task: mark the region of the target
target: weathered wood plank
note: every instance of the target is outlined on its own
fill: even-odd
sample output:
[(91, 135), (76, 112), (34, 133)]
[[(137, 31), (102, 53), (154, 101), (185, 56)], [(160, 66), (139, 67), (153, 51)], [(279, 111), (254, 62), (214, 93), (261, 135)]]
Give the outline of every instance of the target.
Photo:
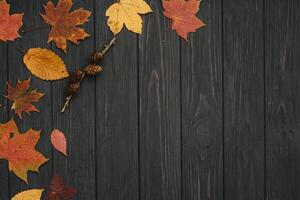
[(284, 1), (276, 0), (274, 1), (266, 0), (265, 5), (265, 31), (266, 79), (266, 173), (266, 199), (271, 200), (300, 199), (300, 193), (299, 189), (300, 183), (300, 160), (299, 156), (300, 150), (300, 127), (299, 123), (300, 117), (300, 97), (299, 93), (300, 87), (300, 82), (299, 78), (300, 70), (300, 57), (299, 40), (300, 26), (299, 1)]
[(178, 38), (170, 29), (170, 22), (161, 14), (162, 8), (161, 1), (149, 0), (148, 2), (154, 12), (143, 17), (143, 33), (139, 38), (139, 93), (140, 143), (140, 199), (149, 200), (155, 199), (168, 200), (181, 200), (181, 136), (180, 113), (180, 47)]
[[(36, 106), (40, 109), (40, 113), (33, 113), (28, 117), (25, 113), (21, 121), (13, 112), (10, 112), (10, 117), (15, 119), (19, 127), (21, 132), (27, 131), (30, 127), (36, 130), (42, 130), (41, 137), (37, 149), (44, 154), (47, 158), (51, 158), (51, 146), (49, 140), (49, 133), (51, 126), (50, 114), (52, 109), (51, 104), (51, 84), (41, 80), (32, 76), (31, 87), (36, 88), (41, 92), (46, 94)], [(15, 85), (17, 81), (27, 79), (31, 76), (29, 72), (25, 67), (23, 63), (23, 54), (16, 48), (20, 48), (26, 51), (30, 48), (35, 47), (49, 47), (47, 44), (47, 38), (48, 30), (39, 30), (22, 34), (22, 38), (17, 39), (15, 42), (9, 42), (8, 53), (9, 81)], [(23, 12), (26, 13), (23, 21), (24, 25), (22, 29), (25, 30), (43, 26), (44, 24), (39, 14), (42, 8), (42, 5), (47, 1), (38, 1), (30, 0), (25, 2), (13, 0), (15, 1), (10, 1), (12, 12), (17, 13)], [(11, 173), (10, 180), (10, 197), (24, 189), (34, 188), (39, 187), (37, 188), (43, 187), (48, 184), (51, 177), (51, 172), (52, 170), (51, 163), (48, 163), (40, 168), (40, 173), (30, 173), (28, 180), (30, 184), (28, 185)]]
[(235, 200), (239, 199), (248, 200), (264, 200), (264, 158), (264, 79), (263, 24), (263, 1), (255, 0), (244, 1), (234, 0), (223, 0), (224, 11), (224, 19), (223, 23), (224, 43), (223, 51), (224, 57), (224, 160), (224, 177), (225, 199)]
[[(8, 43), (0, 42), (0, 56), (1, 60), (0, 67), (0, 91), (3, 95), (6, 91), (6, 85), (8, 74), (8, 66), (7, 55)], [(9, 184), (8, 165), (6, 160), (0, 160), (0, 178), (1, 176), (0, 182), (0, 186), (1, 190), (0, 191), (0, 199), (8, 199), (9, 189)], [(8, 106), (4, 105), (0, 110), (0, 115), (1, 123), (5, 123), (8, 119)], [(0, 100), (0, 104), (6, 104), (7, 100), (3, 97), (1, 97)]]
[[(105, 57), (102, 63), (104, 69), (103, 73), (97, 77), (96, 84), (96, 104), (97, 112), (96, 116), (97, 122), (96, 128), (97, 146), (97, 183), (98, 195), (96, 199), (117, 200), (121, 200), (126, 199), (135, 200), (139, 199), (138, 192), (139, 185), (138, 168), (138, 130), (137, 75), (137, 39), (136, 34), (129, 32), (125, 28), (117, 36), (116, 45)], [(105, 11), (114, 1), (102, 0), (96, 2), (96, 45), (97, 49), (103, 48), (103, 44), (112, 38), (112, 34), (108, 29), (107, 24), (107, 17), (105, 17)]]
[(182, 75), (182, 149), (183, 181), (182, 185), (183, 189), (183, 199), (189, 199), (193, 200), (206, 199), (223, 200), (223, 136), (222, 83), (222, 12), (221, 1), (215, 0), (211, 1), (202, 1), (199, 17), (204, 20), (207, 26), (196, 33), (190, 34), (188, 43), (182, 40), (181, 61)]
[[(86, 77), (82, 84), (79, 94), (73, 98), (69, 108), (61, 115), (60, 110), (64, 102), (65, 88), (67, 85), (67, 80), (55, 82), (53, 84), (53, 128), (57, 128), (65, 133), (68, 143), (68, 157), (66, 158), (58, 152), (54, 150), (54, 156), (53, 160), (54, 164), (54, 173), (57, 173), (62, 176), (67, 183), (75, 187), (78, 191), (76, 199), (95, 199), (96, 194), (95, 153), (95, 86), (94, 79)], [(60, 50), (54, 47), (55, 51), (59, 53), (64, 59), (70, 72), (83, 67), (87, 65), (89, 56), (94, 50), (94, 43), (95, 39), (94, 32), (94, 14), (92, 14), (89, 21), (83, 26), (87, 33), (91, 35), (88, 39), (82, 41), (77, 45), (68, 42), (68, 51), (66, 55)], [(81, 7), (90, 11), (94, 12), (94, 1), (89, 1), (73, 0), (73, 6), (71, 10), (77, 9)]]

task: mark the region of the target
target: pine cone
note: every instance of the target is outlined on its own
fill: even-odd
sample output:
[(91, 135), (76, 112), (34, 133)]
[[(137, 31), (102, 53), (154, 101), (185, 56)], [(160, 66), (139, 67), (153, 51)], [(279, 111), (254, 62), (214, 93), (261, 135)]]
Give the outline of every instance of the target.
[(90, 64), (84, 68), (83, 71), (88, 75), (96, 75), (96, 74), (101, 72), (102, 71), (102, 67), (96, 64)]
[(90, 58), (90, 63), (98, 63), (103, 57), (102, 53), (100, 52), (96, 52), (92, 54)]
[(79, 83), (71, 83), (67, 88), (67, 95), (74, 94), (78, 92), (80, 88), (80, 87)]
[(71, 73), (70, 77), (70, 81), (71, 83), (75, 83), (79, 82), (82, 78), (82, 77), (84, 74), (84, 72), (80, 70), (78, 70), (76, 71), (72, 73)]

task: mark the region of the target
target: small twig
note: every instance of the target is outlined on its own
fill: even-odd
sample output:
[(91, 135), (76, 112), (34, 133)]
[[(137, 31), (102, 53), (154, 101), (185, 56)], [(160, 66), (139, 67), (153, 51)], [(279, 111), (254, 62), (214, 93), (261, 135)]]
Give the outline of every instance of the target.
[[(99, 52), (103, 57), (115, 43), (116, 39), (116, 37), (113, 37), (111, 41), (108, 44), (104, 45), (104, 49), (103, 50)], [(65, 111), (68, 107), (72, 98), (72, 94), (70, 94), (70, 95), (66, 97), (64, 106), (62, 107), (61, 112), (61, 113), (65, 112)], [(83, 75), (79, 82), (77, 83), (80, 85), (85, 76), (84, 73)]]
[(104, 55), (108, 52), (111, 47), (115, 44), (116, 38), (117, 37), (113, 37), (113, 39), (106, 45), (103, 46), (106, 47), (102, 50), (101, 54)]
[(71, 101), (72, 95), (68, 95), (70, 96), (66, 97), (64, 106), (63, 107), (61, 110), (61, 113), (65, 112), (65, 111), (69, 105), (70, 101)]

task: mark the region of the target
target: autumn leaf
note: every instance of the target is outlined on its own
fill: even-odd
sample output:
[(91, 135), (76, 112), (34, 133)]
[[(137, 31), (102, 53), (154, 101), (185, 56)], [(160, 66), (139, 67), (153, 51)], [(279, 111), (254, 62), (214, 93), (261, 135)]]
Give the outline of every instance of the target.
[(56, 129), (54, 129), (51, 134), (51, 142), (55, 149), (59, 151), (65, 155), (66, 157), (67, 155), (67, 144), (66, 139), (63, 133)]
[(25, 133), (20, 133), (14, 120), (12, 119), (4, 124), (0, 124), (0, 159), (4, 159), (8, 160), (8, 164), (9, 170), (13, 172), (21, 179), (28, 183), (27, 178), (27, 172), (29, 171), (38, 172), (39, 167), (49, 160), (36, 150), (35, 147), (38, 142), (40, 138), (40, 132), (32, 129), (29, 130)]
[(107, 23), (110, 28), (111, 31), (115, 34), (119, 33), (122, 29), (124, 25), (124, 23), (127, 28), (127, 29), (133, 32), (141, 34), (142, 32), (142, 19), (139, 14), (144, 14), (148, 13), (152, 11), (149, 5), (143, 0), (120, 0), (112, 5), (107, 9), (106, 14), (109, 18)]
[(30, 190), (24, 191), (20, 193), (19, 193), (12, 198), (11, 200), (40, 200), (43, 192), (45, 190), (43, 189), (34, 189)]
[(178, 35), (186, 40), (187, 40), (188, 33), (193, 32), (202, 27), (205, 26), (204, 22), (195, 15), (199, 10), (201, 0), (163, 0), (163, 6), (165, 10), (163, 13), (165, 16), (173, 20), (172, 23), (172, 30), (175, 30), (178, 34)]
[(44, 94), (40, 93), (35, 90), (28, 91), (29, 89), (31, 79), (29, 77), (29, 79), (22, 81), (18, 81), (18, 82), (14, 88), (11, 84), (7, 83), (7, 94), (6, 98), (12, 101), (13, 101), (12, 108), (19, 117), (22, 118), (22, 112), (26, 112), (29, 116), (30, 112), (39, 112), (39, 110), (31, 103), (37, 102), (40, 98), (44, 96)]
[(76, 194), (76, 189), (70, 186), (64, 184), (63, 179), (58, 175), (54, 175), (51, 181), (48, 194), (47, 195), (46, 200), (70, 200), (74, 198)]
[(43, 80), (58, 80), (69, 76), (69, 74), (63, 61), (60, 57), (53, 52), (49, 50), (40, 48), (32, 48), (28, 50), (28, 51), (24, 56), (23, 61), (32, 74), (39, 78)]
[(50, 0), (44, 7), (45, 9), (45, 14), (41, 14), (41, 15), (45, 22), (49, 24), (52, 28), (49, 35), (48, 42), (55, 41), (57, 47), (62, 49), (65, 53), (67, 48), (67, 39), (74, 43), (78, 45), (78, 40), (83, 40), (90, 35), (84, 31), (84, 29), (75, 26), (81, 25), (88, 21), (88, 19), (91, 14), (91, 12), (83, 9), (83, 8), (78, 9), (70, 13), (69, 12), (73, 4), (72, 0), (59, 0), (56, 8)]
[(0, 3), (0, 40), (5, 41), (13, 41), (20, 36), (18, 32), (21, 27), (23, 24), (22, 20), (23, 16), (23, 14), (16, 14), (10, 15), (9, 13), (10, 7), (6, 0), (1, 0)]

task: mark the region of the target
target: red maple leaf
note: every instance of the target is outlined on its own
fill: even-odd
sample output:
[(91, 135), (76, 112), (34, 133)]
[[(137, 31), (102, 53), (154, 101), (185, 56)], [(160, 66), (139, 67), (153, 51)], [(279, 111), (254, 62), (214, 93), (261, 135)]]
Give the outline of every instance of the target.
[(16, 114), (21, 118), (22, 112), (26, 112), (28, 114), (31, 112), (38, 112), (39, 110), (31, 103), (36, 102), (45, 95), (42, 93), (37, 92), (36, 90), (28, 91), (30, 83), (30, 78), (28, 79), (23, 81), (18, 81), (15, 88), (8, 83), (7, 84), (7, 93), (9, 93), (5, 97), (10, 100), (13, 101), (12, 109), (14, 109)]
[(195, 15), (199, 10), (200, 4), (201, 1), (197, 0), (163, 0), (163, 6), (165, 10), (163, 13), (165, 16), (173, 20), (172, 23), (172, 30), (175, 30), (178, 34), (180, 36), (186, 40), (187, 40), (188, 33), (193, 32), (202, 27), (205, 26), (204, 22)]
[(46, 200), (70, 200), (74, 198), (76, 194), (76, 189), (70, 186), (64, 184), (63, 179), (58, 175), (54, 175), (51, 181), (48, 194), (47, 195)]
[(17, 14), (9, 15), (10, 6), (9, 5), (6, 1), (7, 0), (1, 0), (0, 3), (0, 40), (5, 41), (12, 41), (19, 37), (19, 33), (18, 32), (20, 28), (23, 24), (22, 22), (23, 14)]

